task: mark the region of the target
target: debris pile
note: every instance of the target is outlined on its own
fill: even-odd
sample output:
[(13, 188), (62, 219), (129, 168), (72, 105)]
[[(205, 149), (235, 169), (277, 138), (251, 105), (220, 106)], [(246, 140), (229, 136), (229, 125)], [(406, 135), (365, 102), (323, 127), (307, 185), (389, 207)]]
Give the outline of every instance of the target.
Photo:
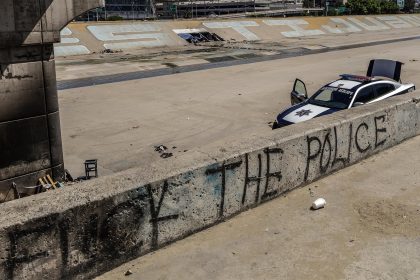
[(65, 187), (65, 185), (71, 185), (78, 182), (89, 179), (98, 177), (97, 159), (93, 159), (84, 161), (85, 171), (85, 176), (78, 177), (77, 179), (73, 179), (70, 173), (66, 168), (64, 171), (64, 175), (61, 182), (53, 179), (52, 175), (46, 174), (38, 179), (34, 186), (19, 186), (13, 181), (9, 189), (1, 199), (0, 197), (0, 203), (33, 195)]
[(100, 52), (102, 54), (107, 54), (120, 53), (123, 51), (121, 50), (114, 50), (110, 49), (106, 49)]
[(205, 32), (193, 32), (189, 33), (179, 33), (178, 36), (182, 38), (188, 42), (189, 43), (198, 44), (196, 43), (203, 42), (220, 41), (224, 41), (224, 39), (215, 33)]
[[(154, 146), (155, 151), (159, 153), (161, 158), (163, 158), (165, 159), (173, 156), (173, 153), (166, 151), (169, 149), (166, 146), (162, 145), (156, 145), (158, 146)], [(177, 148), (174, 145), (173, 149)]]

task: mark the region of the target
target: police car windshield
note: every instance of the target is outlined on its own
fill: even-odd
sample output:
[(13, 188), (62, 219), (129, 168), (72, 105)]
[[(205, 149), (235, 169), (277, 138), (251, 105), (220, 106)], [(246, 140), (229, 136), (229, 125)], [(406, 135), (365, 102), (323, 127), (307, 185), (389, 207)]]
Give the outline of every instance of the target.
[(348, 108), (354, 93), (354, 91), (346, 89), (334, 87), (326, 86), (317, 91), (309, 100), (309, 103), (325, 107), (339, 109), (344, 109)]

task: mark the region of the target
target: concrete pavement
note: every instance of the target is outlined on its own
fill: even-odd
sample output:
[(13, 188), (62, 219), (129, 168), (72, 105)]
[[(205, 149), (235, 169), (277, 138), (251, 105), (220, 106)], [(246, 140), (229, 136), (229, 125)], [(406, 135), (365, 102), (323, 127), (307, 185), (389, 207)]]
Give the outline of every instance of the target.
[(379, 57), (400, 60), (404, 62), (402, 78), (404, 82), (413, 82), (420, 86), (420, 57), (418, 53), (419, 40), (410, 41), (285, 59), (152, 78), (60, 91), (59, 98), (61, 113), (63, 143), (65, 166), (76, 176), (82, 175), (82, 162), (89, 158), (99, 158), (100, 176), (138, 166), (146, 166), (153, 162), (165, 160), (154, 150), (154, 146), (161, 144), (167, 146), (174, 157), (195, 150), (206, 152), (225, 141), (226, 136), (242, 138), (251, 132), (257, 134), (271, 129), (268, 125), (282, 109), (289, 105), (289, 93), (296, 76), (307, 82), (308, 91), (312, 93), (322, 85), (336, 78), (338, 74), (344, 73), (365, 74), (370, 59)]
[[(420, 137), (415, 137), (399, 145), (327, 177), (256, 208), (243, 213), (228, 221), (177, 242), (165, 248), (132, 261), (97, 278), (98, 280), (117, 279), (157, 279), (161, 280), (182, 279), (347, 279), (355, 280), (374, 279), (420, 279), (420, 273), (420, 238), (420, 174), (418, 170), (420, 159), (418, 152)], [(312, 212), (309, 208), (312, 201), (319, 197), (324, 197), (328, 205), (323, 209)], [(124, 276), (129, 269), (132, 275)]]

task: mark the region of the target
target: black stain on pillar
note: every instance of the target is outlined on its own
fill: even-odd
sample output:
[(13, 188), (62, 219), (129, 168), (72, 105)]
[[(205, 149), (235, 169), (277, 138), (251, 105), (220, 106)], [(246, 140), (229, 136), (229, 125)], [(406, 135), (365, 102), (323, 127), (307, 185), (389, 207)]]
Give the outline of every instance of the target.
[(375, 149), (380, 146), (381, 146), (386, 142), (386, 138), (380, 141), (378, 140), (379, 138), (379, 133), (386, 133), (387, 131), (385, 127), (378, 128), (378, 121), (381, 121), (382, 125), (385, 121), (385, 115), (380, 115), (382, 116), (374, 117), (375, 127)]
[(350, 162), (350, 157), (352, 141), (352, 125), (350, 122), (349, 129), (349, 141), (348, 146), (347, 157), (338, 157), (338, 140), (337, 129), (338, 128), (334, 127), (334, 134), (335, 146), (333, 160), (331, 166), (333, 167), (337, 164), (341, 162), (343, 166), (344, 166)]
[(257, 203), (259, 199), (260, 187), (261, 182), (262, 178), (261, 176), (262, 174), (262, 161), (261, 154), (258, 154), (258, 176), (249, 176), (249, 155), (245, 153), (245, 172), (246, 170), (245, 176), (245, 180), (243, 192), (242, 201), (242, 206), (245, 202), (247, 193), (247, 187), (248, 189), (250, 183), (255, 182), (257, 182), (256, 192), (255, 197), (255, 201), (253, 202)]
[(219, 218), (223, 218), (224, 208), (225, 195), (226, 185), (226, 171), (229, 170), (233, 170), (241, 166), (242, 164), (242, 160), (237, 162), (227, 164), (224, 162), (221, 167), (209, 169), (205, 172), (206, 176), (213, 175), (219, 173), (221, 173), (222, 177), (221, 192), (221, 201), (219, 205), (219, 209), (218, 214)]
[(357, 150), (361, 153), (364, 153), (370, 149), (371, 147), (370, 143), (368, 141), (368, 145), (366, 147), (362, 148), (359, 142), (359, 133), (362, 127), (367, 133), (369, 128), (367, 124), (363, 122), (357, 127), (355, 135), (355, 142)]
[(270, 155), (276, 154), (281, 156), (283, 154), (283, 150), (279, 148), (275, 148), (269, 149), (271, 148), (267, 148), (263, 150), (266, 155), (266, 165), (267, 165), (265, 178), (266, 176), (266, 182), (263, 195), (262, 196), (262, 200), (272, 197), (278, 194), (279, 190), (273, 190), (269, 191), (270, 179), (271, 178), (275, 178), (279, 181), (281, 181), (282, 177), (282, 175), (281, 171), (272, 172), (271, 169), (271, 157)]
[[(309, 137), (308, 135), (307, 137), (307, 160), (304, 178), (304, 181), (307, 181), (309, 173), (309, 169), (311, 161), (316, 159), (320, 154), (321, 152), (322, 144), (319, 138), (314, 136)], [(317, 143), (318, 147), (316, 151), (317, 152), (313, 152), (311, 143), (313, 142)]]
[[(324, 140), (321, 151), (320, 160), (320, 173), (323, 174), (328, 170), (329, 165), (331, 158), (332, 151), (332, 147), (330, 139), (330, 132), (329, 130), (324, 139)], [(323, 163), (324, 155), (326, 147), (327, 143), (328, 145), (328, 158), (325, 165)]]
[(146, 187), (148, 192), (149, 197), (149, 201), (151, 216), (152, 217), (150, 221), (152, 224), (152, 248), (154, 249), (158, 248), (159, 226), (159, 222), (164, 221), (175, 219), (176, 219), (180, 216), (178, 214), (163, 216), (164, 217), (159, 217), (159, 216), (164, 199), (166, 194), (168, 190), (168, 183), (166, 180), (163, 185), (161, 193), (157, 206), (155, 206), (155, 202), (153, 197), (153, 193), (151, 185), (147, 185)]

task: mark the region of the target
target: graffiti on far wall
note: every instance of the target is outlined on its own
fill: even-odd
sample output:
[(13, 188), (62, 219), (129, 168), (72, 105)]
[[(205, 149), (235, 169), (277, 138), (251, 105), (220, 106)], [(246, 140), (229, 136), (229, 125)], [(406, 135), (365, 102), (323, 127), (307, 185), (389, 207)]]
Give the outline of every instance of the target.
[[(327, 34), (338, 34), (355, 33), (365, 31), (376, 31), (392, 29), (400, 29), (411, 28), (420, 26), (420, 16), (412, 15), (405, 15), (397, 16), (394, 15), (390, 16), (381, 16), (349, 17), (329, 18), (329, 23), (310, 28), (310, 20), (298, 18), (294, 19), (271, 19), (263, 20), (260, 24), (255, 21), (250, 20), (224, 21), (217, 21), (203, 22), (199, 28), (209, 32), (219, 34), (223, 37), (223, 33), (236, 34), (237, 38), (249, 41), (268, 40), (274, 40), (271, 38), (267, 38), (264, 32), (259, 32), (265, 28), (269, 27), (271, 32), (278, 32), (277, 35), (287, 38), (296, 38), (308, 36), (317, 36)], [(83, 37), (88, 36), (100, 46), (104, 49), (123, 49), (160, 47), (171, 46), (186, 44), (180, 37), (176, 36), (177, 29), (164, 28), (164, 23), (136, 23), (129, 24), (125, 23), (117, 24), (92, 24), (88, 26)], [(55, 46), (56, 56), (80, 55), (92, 53), (94, 46), (83, 41), (72, 29), (71, 25), (62, 30), (61, 35), (61, 43)]]

